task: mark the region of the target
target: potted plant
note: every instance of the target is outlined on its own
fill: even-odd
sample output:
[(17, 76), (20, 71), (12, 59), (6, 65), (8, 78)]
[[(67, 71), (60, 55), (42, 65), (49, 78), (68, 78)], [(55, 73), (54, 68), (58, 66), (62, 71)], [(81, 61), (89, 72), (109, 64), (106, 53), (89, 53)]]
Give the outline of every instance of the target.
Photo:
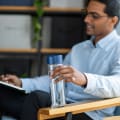
[(38, 43), (41, 39), (42, 40), (41, 32), (42, 28), (42, 23), (40, 22), (43, 22), (39, 20), (43, 20), (41, 18), (43, 15), (44, 11), (43, 10), (44, 2), (41, 0), (34, 0), (34, 5), (36, 9), (36, 14), (37, 15), (33, 16), (33, 34), (34, 32), (33, 38), (33, 42), (32, 40), (34, 46), (35, 45), (37, 41)]

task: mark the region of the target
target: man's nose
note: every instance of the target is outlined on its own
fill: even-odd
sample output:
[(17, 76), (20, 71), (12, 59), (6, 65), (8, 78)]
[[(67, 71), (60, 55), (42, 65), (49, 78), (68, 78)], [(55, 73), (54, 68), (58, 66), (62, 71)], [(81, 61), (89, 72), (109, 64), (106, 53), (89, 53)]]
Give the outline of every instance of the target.
[(92, 19), (91, 20), (91, 16), (90, 18), (87, 14), (84, 19), (85, 24), (86, 23), (90, 23)]

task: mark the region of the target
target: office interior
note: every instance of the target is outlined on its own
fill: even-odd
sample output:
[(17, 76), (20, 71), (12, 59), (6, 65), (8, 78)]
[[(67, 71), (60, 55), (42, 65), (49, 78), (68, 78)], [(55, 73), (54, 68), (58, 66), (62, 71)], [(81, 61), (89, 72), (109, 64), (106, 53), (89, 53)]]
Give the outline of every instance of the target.
[[(34, 77), (46, 74), (48, 74), (48, 66), (46, 60), (46, 59), (48, 55), (57, 54), (63, 54), (63, 58), (70, 50), (72, 46), (79, 42), (81, 42), (89, 38), (90, 37), (85, 34), (85, 27), (84, 18), (85, 16), (84, 11), (86, 7), (88, 0), (40, 0), (45, 3), (42, 8), (44, 12), (43, 11), (43, 15), (39, 18), (40, 25), (41, 23), (42, 28), (40, 32), (40, 40), (39, 40), (34, 43), (33, 42), (34, 35), (33, 26), (33, 19), (36, 15), (36, 10), (34, 6), (34, 1), (36, 0), (0, 0), (0, 75), (5, 74), (14, 74), (21, 78), (30, 77)], [(117, 29), (118, 34), (120, 34), (120, 25), (119, 23), (116, 29)], [(14, 120), (16, 119), (7, 118), (3, 116), (2, 120)]]
[[(88, 0), (59, 0), (61, 1), (55, 0), (43, 0), (41, 1), (45, 3), (43, 7), (44, 14), (40, 17), (39, 21), (42, 27), (40, 34), (41, 36), (40, 40), (33, 44), (32, 40), (34, 35), (33, 28), (33, 18), (36, 14), (36, 11), (34, 7), (34, 0), (0, 0), (0, 74), (15, 74), (20, 77), (32, 77), (47, 74), (47, 66), (46, 59), (47, 55), (52, 54), (63, 54), (64, 57), (69, 51), (73, 45), (79, 42), (81, 42), (85, 40), (90, 36), (85, 35), (84, 13), (81, 11), (85, 9)], [(119, 29), (118, 28), (118, 33), (120, 33)]]

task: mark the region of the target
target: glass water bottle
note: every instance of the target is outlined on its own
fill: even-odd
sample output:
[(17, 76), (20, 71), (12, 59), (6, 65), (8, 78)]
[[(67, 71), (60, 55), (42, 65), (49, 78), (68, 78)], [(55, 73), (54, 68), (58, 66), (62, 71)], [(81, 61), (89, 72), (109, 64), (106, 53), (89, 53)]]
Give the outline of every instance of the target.
[[(55, 81), (58, 77), (59, 79), (59, 76), (55, 76), (57, 77), (51, 79), (50, 77), (51, 80), (50, 85), (51, 93), (51, 97), (52, 103), (51, 107), (58, 107), (66, 105), (65, 104), (65, 97), (64, 84), (64, 80), (62, 80), (56, 83)], [(47, 57), (48, 68), (48, 72), (49, 76), (51, 75), (55, 68), (62, 65), (63, 58), (62, 55), (51, 55)]]

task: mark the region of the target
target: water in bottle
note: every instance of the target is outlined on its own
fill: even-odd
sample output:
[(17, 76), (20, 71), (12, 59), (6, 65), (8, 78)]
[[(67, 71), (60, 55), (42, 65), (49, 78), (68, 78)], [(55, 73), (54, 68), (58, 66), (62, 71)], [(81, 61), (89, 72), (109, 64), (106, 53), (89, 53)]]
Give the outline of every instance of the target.
[[(51, 97), (52, 103), (51, 107), (58, 107), (66, 105), (65, 104), (65, 97), (64, 84), (64, 80), (62, 80), (56, 83), (55, 81), (58, 77), (59, 79), (59, 76), (55, 76), (57, 77), (51, 79), (50, 77), (51, 80), (50, 85), (51, 93)], [(47, 57), (48, 68), (48, 72), (49, 76), (51, 75), (55, 68), (62, 65), (62, 55), (51, 55)]]

